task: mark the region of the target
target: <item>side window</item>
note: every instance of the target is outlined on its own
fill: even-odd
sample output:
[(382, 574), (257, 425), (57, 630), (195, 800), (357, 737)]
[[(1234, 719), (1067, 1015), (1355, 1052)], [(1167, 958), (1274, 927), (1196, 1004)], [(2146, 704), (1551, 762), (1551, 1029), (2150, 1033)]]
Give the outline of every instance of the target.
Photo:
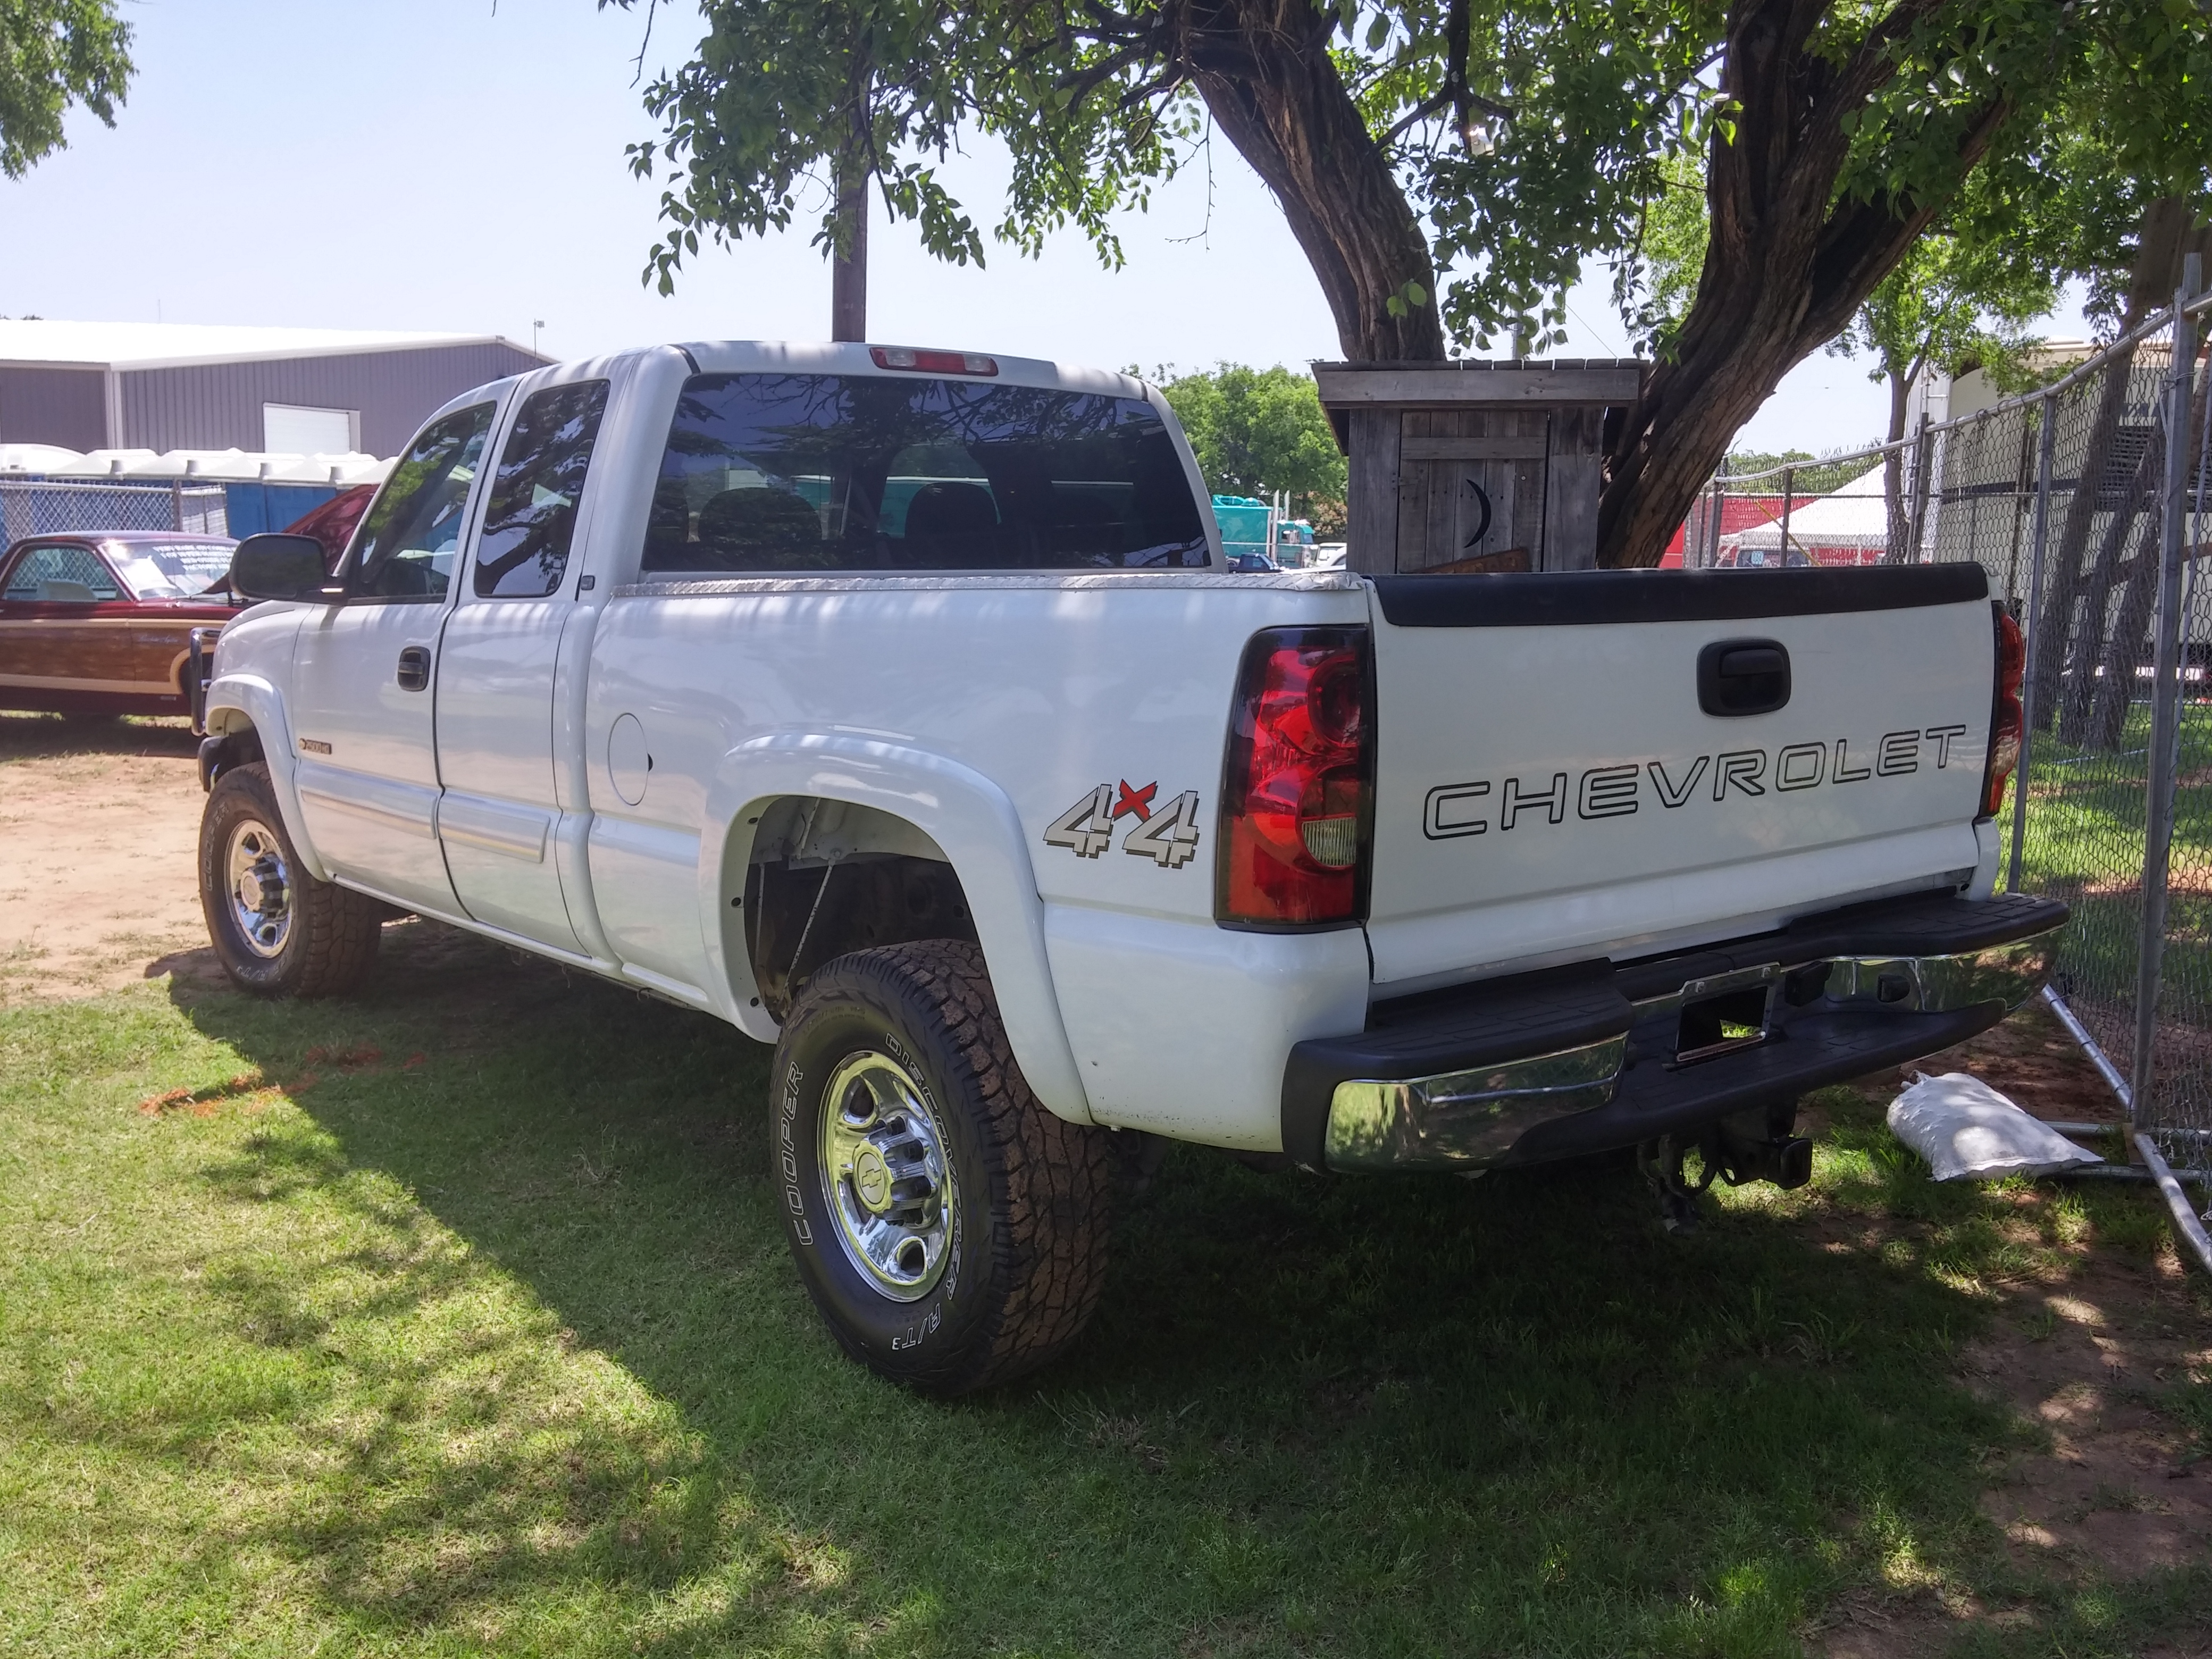
[(477, 475), (495, 405), (488, 403), (463, 410), (434, 422), (416, 436), (376, 498), (353, 544), (346, 586), (350, 597), (394, 599), (441, 599), (450, 585), (471, 485)]
[(117, 600), (124, 597), (119, 586), (103, 562), (90, 549), (72, 545), (35, 546), (26, 550), (9, 576), (3, 596), (9, 600), (91, 604)]
[(478, 597), (545, 597), (562, 585), (570, 553), (577, 511), (610, 387), (605, 380), (554, 386), (534, 393), (523, 404), (499, 462), (477, 551), (473, 588)]

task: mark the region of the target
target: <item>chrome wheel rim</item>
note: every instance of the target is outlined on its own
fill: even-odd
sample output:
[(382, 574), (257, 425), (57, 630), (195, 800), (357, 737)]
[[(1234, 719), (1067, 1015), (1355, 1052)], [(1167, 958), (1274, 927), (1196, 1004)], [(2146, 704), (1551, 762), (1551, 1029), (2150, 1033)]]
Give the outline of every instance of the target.
[(238, 931), (247, 948), (262, 959), (274, 958), (283, 951), (293, 921), (293, 883), (279, 839), (271, 829), (253, 818), (239, 823), (230, 833), (226, 854), (226, 898)]
[(893, 1300), (909, 1303), (928, 1294), (944, 1275), (952, 1234), (956, 1195), (940, 1129), (920, 1088), (906, 1068), (883, 1053), (865, 1050), (848, 1056), (832, 1073), (823, 1094), (819, 1152), (824, 1197), (841, 1246), (854, 1266), (875, 1289)]

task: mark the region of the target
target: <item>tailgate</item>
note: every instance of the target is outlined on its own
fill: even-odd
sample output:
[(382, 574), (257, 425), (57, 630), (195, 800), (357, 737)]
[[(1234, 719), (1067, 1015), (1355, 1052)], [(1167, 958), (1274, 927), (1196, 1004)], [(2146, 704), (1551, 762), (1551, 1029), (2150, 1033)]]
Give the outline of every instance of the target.
[[(1402, 984), (1601, 954), (1618, 958), (1758, 931), (1851, 899), (1966, 878), (1978, 859), (1976, 831), (1992, 701), (1995, 641), (1984, 574), (1977, 564), (1836, 571), (1581, 573), (1520, 576), (1387, 577), (1376, 579), (1376, 797), (1369, 934), (1377, 981)], [(1759, 708), (1779, 687), (1759, 675), (1787, 661), (1788, 700), (1768, 712), (1710, 714), (1701, 705), (1700, 656), (1717, 646), (1705, 696)]]

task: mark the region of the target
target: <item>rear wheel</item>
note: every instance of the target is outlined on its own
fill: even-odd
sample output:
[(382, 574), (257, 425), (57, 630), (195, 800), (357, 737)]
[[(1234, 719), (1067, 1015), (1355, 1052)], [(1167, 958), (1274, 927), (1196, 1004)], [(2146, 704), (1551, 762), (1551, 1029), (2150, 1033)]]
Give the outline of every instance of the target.
[(337, 995), (356, 988), (374, 967), (384, 907), (372, 898), (313, 878), (302, 870), (283, 824), (264, 763), (231, 767), (216, 780), (204, 811), (199, 848), (199, 886), (211, 942), (229, 978), (242, 989), (270, 998)]
[(951, 1394), (999, 1382), (1049, 1362), (1080, 1336), (1104, 1282), (1109, 1209), (1117, 1170), (1107, 1133), (1058, 1119), (1031, 1096), (1006, 1043), (980, 951), (965, 942), (927, 941), (860, 952), (836, 960), (809, 978), (778, 1042), (775, 1166), (788, 1242), (806, 1287), (845, 1352), (884, 1376), (931, 1393)]

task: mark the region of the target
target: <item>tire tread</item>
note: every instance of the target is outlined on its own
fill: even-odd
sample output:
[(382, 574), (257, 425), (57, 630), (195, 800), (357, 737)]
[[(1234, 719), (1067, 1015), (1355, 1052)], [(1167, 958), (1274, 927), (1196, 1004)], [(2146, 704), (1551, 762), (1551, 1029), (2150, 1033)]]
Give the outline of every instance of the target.
[(933, 939), (871, 949), (841, 958), (812, 976), (809, 988), (834, 992), (836, 981), (857, 978), (908, 993), (939, 1017), (955, 1056), (956, 1070), (945, 1082), (972, 1104), (988, 1178), (1005, 1203), (995, 1206), (988, 1275), (997, 1294), (982, 1338), (936, 1370), (907, 1379), (933, 1392), (958, 1393), (1000, 1383), (1048, 1364), (1078, 1340), (1096, 1310), (1106, 1279), (1110, 1212), (1117, 1185), (1117, 1163), (1108, 1132), (1061, 1120), (1036, 1099), (1011, 1052), (981, 950), (964, 940)]

